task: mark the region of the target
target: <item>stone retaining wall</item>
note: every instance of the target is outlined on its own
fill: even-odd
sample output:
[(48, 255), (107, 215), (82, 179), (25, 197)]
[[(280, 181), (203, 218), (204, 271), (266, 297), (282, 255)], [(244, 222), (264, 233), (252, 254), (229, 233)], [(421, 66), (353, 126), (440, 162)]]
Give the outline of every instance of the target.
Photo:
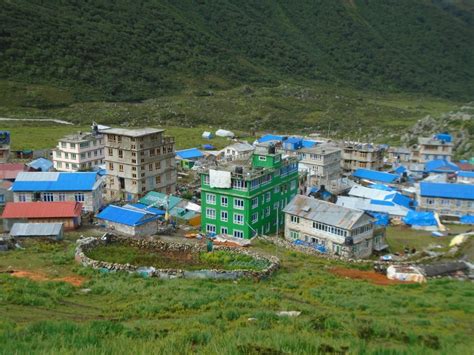
[[(142, 272), (142, 270), (147, 269), (146, 274), (151, 277), (156, 277), (164, 279), (182, 278), (205, 279), (236, 279), (244, 277), (246, 278), (263, 279), (268, 277), (279, 268), (280, 263), (278, 258), (274, 256), (267, 257), (245, 249), (215, 246), (213, 250), (221, 250), (248, 255), (257, 260), (266, 260), (270, 265), (266, 268), (260, 271), (248, 270), (193, 270), (191, 271), (179, 269), (155, 269), (127, 264), (121, 264), (95, 260), (88, 257), (87, 252), (100, 245), (104, 245), (107, 241), (103, 239), (95, 238), (85, 238), (77, 241), (77, 245), (75, 253), (75, 260), (84, 266), (113, 272), (117, 271), (136, 272)], [(146, 239), (137, 239), (115, 236), (108, 236), (108, 242), (112, 243), (117, 242), (140, 248), (166, 252), (167, 251), (189, 253), (196, 254), (207, 250), (205, 245), (194, 244), (194, 245), (171, 242), (163, 242), (165, 241), (150, 238)]]

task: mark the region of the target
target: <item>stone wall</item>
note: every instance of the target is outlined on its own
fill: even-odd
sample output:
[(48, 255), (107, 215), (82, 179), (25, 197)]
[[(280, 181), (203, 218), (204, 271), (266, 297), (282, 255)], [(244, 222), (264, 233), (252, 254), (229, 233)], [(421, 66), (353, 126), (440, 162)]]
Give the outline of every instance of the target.
[(274, 256), (267, 257), (246, 249), (215, 246), (213, 250), (221, 250), (248, 255), (257, 260), (264, 260), (269, 262), (269, 266), (262, 270), (257, 271), (253, 270), (194, 270), (190, 271), (181, 269), (156, 269), (149, 267), (114, 263), (103, 261), (93, 260), (86, 255), (88, 251), (107, 242), (117, 242), (139, 248), (165, 252), (170, 251), (196, 254), (201, 252), (206, 251), (206, 246), (196, 244), (192, 245), (172, 242), (166, 242), (152, 238), (144, 239), (138, 239), (123, 237), (109, 235), (107, 241), (102, 238), (87, 238), (78, 240), (75, 255), (75, 260), (79, 263), (86, 267), (110, 271), (110, 272), (121, 271), (144, 273), (151, 277), (156, 277), (164, 279), (182, 278), (205, 279), (236, 279), (244, 277), (246, 278), (263, 279), (267, 278), (279, 268), (280, 263), (278, 258)]

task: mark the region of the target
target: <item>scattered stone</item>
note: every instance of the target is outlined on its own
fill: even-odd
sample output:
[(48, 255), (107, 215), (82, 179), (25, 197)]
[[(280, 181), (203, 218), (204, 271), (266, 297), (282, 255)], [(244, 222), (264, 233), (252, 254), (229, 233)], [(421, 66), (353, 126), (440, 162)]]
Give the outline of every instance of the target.
[(281, 312), (277, 312), (276, 314), (281, 317), (296, 317), (300, 315), (302, 313), (299, 311), (279, 311)]

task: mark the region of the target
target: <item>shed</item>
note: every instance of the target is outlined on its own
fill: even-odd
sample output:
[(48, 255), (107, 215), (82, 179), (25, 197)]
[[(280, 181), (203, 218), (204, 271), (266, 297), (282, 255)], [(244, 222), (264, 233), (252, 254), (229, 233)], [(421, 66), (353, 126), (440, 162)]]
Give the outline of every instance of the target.
[(107, 227), (125, 235), (136, 236), (141, 236), (152, 235), (157, 232), (159, 215), (150, 211), (137, 209), (138, 208), (122, 207), (113, 205), (109, 205), (96, 216), (96, 217), (104, 222)]
[(204, 133), (203, 131), (202, 138), (205, 139), (211, 139), (215, 136), (211, 133), (213, 132), (206, 131)]
[(230, 138), (234, 138), (235, 136), (235, 135), (232, 131), (221, 129), (220, 129), (216, 131), (216, 136)]
[(53, 168), (53, 162), (47, 159), (43, 158), (38, 158), (27, 164), (28, 167), (36, 171), (47, 172), (51, 171)]
[(10, 232), (10, 236), (15, 238), (20, 237), (34, 237), (53, 238), (56, 240), (63, 240), (64, 230), (62, 223), (15, 223), (12, 228)]
[(432, 173), (453, 173), (459, 171), (460, 169), (457, 165), (446, 160), (440, 159), (434, 159), (436, 160), (432, 160), (425, 163), (425, 172)]

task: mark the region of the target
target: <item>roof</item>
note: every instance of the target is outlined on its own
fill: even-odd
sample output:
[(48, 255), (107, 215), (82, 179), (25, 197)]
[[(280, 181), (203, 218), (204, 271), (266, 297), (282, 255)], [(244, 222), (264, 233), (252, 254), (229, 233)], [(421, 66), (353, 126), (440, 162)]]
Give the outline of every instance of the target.
[(27, 164), (30, 167), (36, 170), (40, 170), (44, 172), (46, 172), (50, 170), (53, 166), (53, 162), (50, 161), (50, 160), (43, 158), (39, 158)]
[(457, 173), (458, 177), (463, 177), (474, 178), (474, 171), (470, 172), (472, 171), (461, 171)]
[(465, 184), (445, 183), (438, 183), (420, 182), (420, 196), (431, 197), (446, 198), (457, 199), (470, 200), (474, 200), (474, 186)]
[(80, 216), (82, 209), (82, 204), (78, 202), (8, 202), (6, 205), (1, 218), (70, 218)]
[(236, 143), (232, 144), (225, 148), (223, 149), (235, 149), (236, 151), (243, 152), (252, 151), (256, 148), (252, 145), (247, 143), (239, 142), (241, 143)]
[(93, 141), (97, 138), (101, 138), (104, 137), (100, 134), (95, 136), (92, 132), (78, 132), (76, 133), (71, 134), (65, 136), (58, 141), (63, 142), (68, 142), (77, 143), (87, 141)]
[(432, 160), (425, 163), (425, 171), (430, 172), (452, 172), (459, 171), (460, 169), (457, 165), (448, 161), (441, 159), (435, 159), (437, 160)]
[(336, 152), (341, 151), (341, 149), (337, 147), (326, 145), (317, 145), (319, 146), (309, 147), (305, 147), (299, 150), (303, 153), (316, 154), (330, 154)]
[(337, 226), (344, 229), (350, 229), (365, 215), (364, 211), (344, 207), (328, 202), (301, 195), (297, 195), (293, 199), (284, 209), (283, 212), (301, 217), (307, 219), (324, 223), (331, 225)]
[(403, 206), (397, 204), (391, 201), (379, 200), (371, 200), (355, 197), (339, 196), (336, 203), (338, 206), (342, 206), (355, 209), (362, 210), (369, 212), (373, 212), (382, 213), (388, 214), (392, 216), (405, 216), (411, 210)]
[(8, 189), (14, 184), (11, 181), (5, 180), (0, 180), (0, 188), (7, 189)]
[(418, 143), (424, 145), (452, 145), (451, 139), (447, 140), (443, 138), (444, 135), (437, 135), (442, 137), (441, 138), (438, 138), (436, 135), (432, 137), (419, 137), (418, 139)]
[(317, 145), (317, 142), (316, 141), (308, 140), (303, 139), (302, 142), (303, 149), (304, 148), (311, 148)]
[(261, 143), (272, 141), (283, 141), (285, 137), (280, 135), (276, 135), (268, 134), (263, 136), (258, 139), (258, 142)]
[(22, 172), (18, 174), (12, 189), (14, 192), (29, 191), (90, 191), (94, 190), (97, 179), (97, 172)]
[(116, 128), (111, 128), (109, 129), (103, 130), (102, 134), (103, 133), (108, 134), (114, 134), (132, 137), (137, 137), (163, 132), (165, 131), (163, 129), (147, 128), (132, 129)]
[(116, 223), (123, 224), (130, 226), (137, 226), (156, 220), (159, 216), (151, 212), (147, 211), (139, 211), (141, 210), (111, 205), (109, 205), (96, 216), (97, 218)]
[(158, 215), (165, 215), (166, 211), (164, 209), (160, 209), (155, 207), (150, 207), (144, 204), (139, 203), (135, 203), (133, 204), (128, 204), (124, 207), (135, 208), (140, 210), (144, 210), (150, 212), (151, 212)]
[(194, 159), (199, 158), (204, 156), (204, 155), (199, 149), (195, 148), (189, 148), (191, 149), (187, 149), (176, 151), (176, 156), (182, 159)]
[(26, 170), (26, 166), (24, 164), (20, 163), (3, 163), (5, 164), (0, 164), (0, 179), (4, 179), (13, 180), (17, 177), (18, 173), (22, 172)]
[(10, 235), (16, 237), (39, 236), (60, 236), (63, 229), (63, 223), (15, 223), (10, 231)]
[(459, 170), (466, 171), (474, 171), (474, 164), (472, 164), (468, 162), (459, 162), (455, 164), (461, 169)]
[(367, 169), (357, 169), (353, 174), (354, 177), (362, 179), (366, 179), (376, 181), (384, 182), (388, 183), (392, 183), (399, 179), (398, 175), (385, 172), (378, 171)]
[(411, 152), (411, 150), (410, 149), (406, 147), (395, 146), (393, 147), (388, 148), (389, 152), (395, 153), (406, 154), (410, 154)]
[[(153, 191), (151, 191), (139, 200), (140, 203), (145, 205), (148, 206), (153, 204), (155, 208), (156, 207), (160, 207), (161, 206), (166, 207), (166, 202), (167, 196), (166, 194)], [(169, 206), (168, 206), (170, 210), (180, 203), (183, 200), (180, 198), (172, 195), (168, 195), (168, 202)]]

